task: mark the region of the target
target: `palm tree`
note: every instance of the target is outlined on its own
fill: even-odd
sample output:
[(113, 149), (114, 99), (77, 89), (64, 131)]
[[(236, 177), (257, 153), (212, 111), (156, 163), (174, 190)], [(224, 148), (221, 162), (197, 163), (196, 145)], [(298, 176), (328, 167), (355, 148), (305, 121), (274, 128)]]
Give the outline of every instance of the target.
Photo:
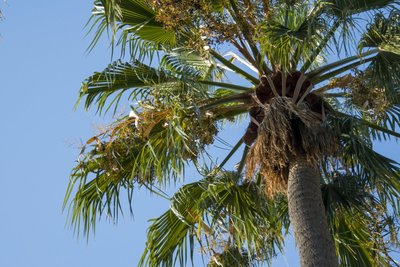
[[(64, 205), (72, 198), (70, 209), (71, 223), (88, 234), (101, 214), (117, 218), (121, 208), (119, 196), (121, 188), (126, 189), (130, 202), (132, 189), (137, 185), (162, 195), (160, 188), (180, 178), (188, 164), (197, 166), (201, 180), (182, 187), (171, 200), (171, 209), (155, 220), (149, 229), (148, 240), (140, 266), (173, 266), (178, 259), (183, 267), (188, 253), (193, 255), (194, 240), (211, 256), (210, 267), (234, 260), (245, 267), (258, 261), (269, 261), (282, 247), (290, 222), (300, 254), (301, 266), (388, 266), (395, 263), (389, 251), (397, 244), (400, 184), (398, 163), (383, 156), (373, 150), (372, 141), (400, 137), (399, 126), (400, 15), (397, 11), (397, 1), (377, 0), (343, 1), (189, 0), (96, 0), (91, 20), (95, 33), (91, 49), (105, 31), (112, 35), (112, 48), (120, 48), (121, 58), (88, 78), (81, 87), (80, 98), (85, 98), (85, 108), (96, 106), (99, 113), (117, 109), (122, 98), (134, 103), (130, 115), (119, 117), (108, 129), (88, 140), (89, 152), (84, 149), (72, 174)], [(219, 130), (247, 115), (250, 121), (243, 136), (220, 164), (206, 159), (207, 150), (218, 138)], [(226, 171), (226, 162), (244, 146), (242, 158), (234, 171)], [(239, 85), (228, 81), (236, 74), (244, 81)]]

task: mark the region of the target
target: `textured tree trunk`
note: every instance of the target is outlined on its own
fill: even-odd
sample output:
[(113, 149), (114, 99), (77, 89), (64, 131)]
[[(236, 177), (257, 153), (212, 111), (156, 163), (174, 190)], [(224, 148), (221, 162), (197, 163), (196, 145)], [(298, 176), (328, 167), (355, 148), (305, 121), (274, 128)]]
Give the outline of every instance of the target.
[(289, 213), (291, 223), (294, 233), (297, 246), (299, 250), (300, 258), (302, 267), (338, 267), (338, 262), (333, 241), (329, 229), (322, 199), (320, 182), (321, 177), (319, 171), (316, 167), (309, 164), (304, 155), (299, 155), (290, 162), (288, 189)]

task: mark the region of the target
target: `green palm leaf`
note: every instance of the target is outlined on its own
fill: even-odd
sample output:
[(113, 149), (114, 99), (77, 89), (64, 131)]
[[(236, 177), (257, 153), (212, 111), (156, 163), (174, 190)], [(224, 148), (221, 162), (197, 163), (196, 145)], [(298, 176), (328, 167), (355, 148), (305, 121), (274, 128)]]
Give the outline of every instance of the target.
[(160, 62), (160, 66), (164, 67), (168, 71), (170, 71), (174, 73), (178, 73), (182, 76), (184, 76), (202, 80), (218, 80), (222, 78), (225, 72), (224, 69), (217, 65), (217, 63), (210, 57), (206, 57), (193, 50), (189, 50), (180, 48), (182, 49), (175, 49), (170, 52), (166, 53), (163, 57)]
[(277, 9), (270, 20), (266, 21), (261, 27), (260, 40), (263, 48), (263, 52), (267, 55), (269, 61), (272, 65), (284, 70), (295, 70), (299, 61), (308, 59), (304, 57), (310, 54), (310, 50), (317, 46), (321, 42), (323, 33), (326, 23), (321, 17), (315, 17), (315, 14), (310, 11), (309, 6), (304, 3), (300, 3), (293, 6), (284, 5)]
[[(190, 242), (190, 250), (184, 251), (184, 244), (189, 236), (193, 237), (196, 233), (196, 241), (213, 255), (215, 251), (219, 251), (223, 254), (227, 247), (240, 248), (247, 247), (247, 254), (251, 257), (269, 261), (276, 253), (276, 249), (281, 250), (283, 245), (282, 230), (287, 232), (288, 222), (287, 218), (282, 221), (287, 223), (283, 225), (280, 216), (287, 216), (287, 210), (281, 210), (280, 206), (269, 200), (252, 185), (246, 184), (238, 185), (236, 176), (225, 172), (221, 177), (210, 177), (200, 181), (183, 186), (174, 196), (171, 201), (171, 208), (153, 222), (148, 231), (148, 242), (139, 266), (168, 266), (174, 262), (173, 258), (179, 259), (180, 264), (184, 266), (187, 260), (185, 252), (193, 253), (194, 244)], [(267, 203), (261, 207), (254, 201), (264, 199)], [(283, 201), (277, 199), (274, 201)]]
[(379, 196), (374, 195), (372, 188), (368, 185), (363, 177), (350, 174), (345, 174), (338, 172), (334, 172), (330, 178), (330, 182), (323, 185), (322, 190), (325, 205), (336, 247), (338, 253), (341, 266), (391, 266), (395, 261), (387, 254), (391, 251), (388, 246), (388, 242), (383, 240), (387, 230), (382, 227), (387, 221), (383, 218), (389, 214), (383, 215)]
[(399, 204), (396, 199), (400, 196), (400, 169), (398, 163), (374, 151), (372, 147), (372, 143), (368, 134), (368, 128), (362, 125), (353, 123), (353, 120), (343, 120), (341, 123), (341, 140), (343, 144), (342, 152), (343, 156), (341, 157), (345, 168), (350, 168), (354, 174), (361, 177), (365, 183), (368, 183), (372, 190), (379, 198), (380, 203), (385, 206), (390, 205), (395, 215), (399, 213)]
[[(97, 104), (98, 111), (101, 112), (106, 105), (106, 101), (113, 95), (115, 96), (111, 102), (117, 105), (122, 96), (127, 90), (131, 90), (130, 98), (133, 99), (146, 96), (149, 92), (150, 88), (155, 84), (163, 83), (168, 81), (166, 74), (140, 62), (136, 61), (132, 63), (123, 63), (120, 61), (116, 61), (108, 66), (104, 71), (95, 73), (86, 80), (81, 87), (79, 99), (86, 97), (85, 102), (85, 108), (88, 108), (94, 104)], [(107, 108), (111, 108), (110, 104)]]
[(179, 190), (174, 196), (171, 201), (171, 208), (161, 216), (153, 220), (151, 225), (148, 230), (148, 241), (144, 253), (138, 266), (171, 266), (178, 262), (182, 266), (186, 266), (188, 253), (190, 253), (190, 257), (193, 262), (194, 240), (198, 231), (198, 224), (201, 219), (204, 212), (197, 204), (202, 195), (205, 191), (207, 187), (206, 180), (186, 185)]
[(383, 8), (390, 8), (398, 3), (394, 0), (357, 0), (353, 1), (345, 0), (332, 0), (328, 1), (331, 5), (326, 6), (331, 9), (335, 14), (340, 16), (349, 15), (354, 15), (365, 12), (370, 11), (376, 11)]
[(377, 48), (381, 51), (367, 69), (372, 72), (373, 80), (373, 86), (384, 88), (388, 97), (392, 98), (398, 98), (398, 86), (400, 79), (399, 73), (400, 69), (400, 16), (398, 12), (391, 12), (387, 18), (380, 14), (376, 15), (373, 23), (369, 26), (360, 43), (360, 49), (365, 48)]
[(92, 23), (91, 30), (95, 30), (95, 37), (89, 48), (92, 49), (97, 43), (103, 32), (109, 29), (112, 33), (112, 44), (114, 45), (116, 38), (118, 43), (122, 45), (123, 52), (126, 47), (130, 47), (133, 58), (143, 59), (145, 55), (152, 55), (153, 52), (160, 49), (159, 45), (172, 46), (176, 41), (176, 36), (174, 31), (166, 30), (163, 25), (155, 20), (156, 13), (145, 1), (139, 0), (116, 1), (114, 0), (96, 0), (90, 23)]

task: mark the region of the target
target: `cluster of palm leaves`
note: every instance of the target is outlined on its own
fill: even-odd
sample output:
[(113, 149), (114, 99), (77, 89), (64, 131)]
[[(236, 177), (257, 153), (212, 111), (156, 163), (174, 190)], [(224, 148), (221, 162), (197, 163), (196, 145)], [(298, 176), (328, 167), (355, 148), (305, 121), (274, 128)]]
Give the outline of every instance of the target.
[[(140, 266), (173, 266), (178, 262), (184, 267), (197, 248), (210, 258), (208, 266), (251, 266), (261, 263), (269, 263), (284, 247), (284, 240), (289, 230), (288, 204), (286, 195), (269, 184), (268, 177), (256, 166), (250, 176), (243, 174), (249, 155), (254, 155), (252, 144), (260, 130), (252, 124), (260, 124), (255, 115), (272, 98), (290, 96), (310, 106), (319, 105), (313, 110), (336, 139), (337, 151), (321, 151), (316, 159), (322, 175), (321, 187), (325, 210), (341, 266), (394, 266), (393, 251), (399, 248), (398, 232), (399, 228), (400, 167), (398, 163), (374, 151), (373, 142), (399, 138), (400, 108), (400, 14), (397, 1), (385, 0), (272, 1), (264, 0), (164, 0), (95, 0), (90, 27), (95, 33), (90, 49), (96, 44), (103, 33), (110, 33), (114, 53), (121, 52), (121, 59), (114, 62), (101, 72), (96, 72), (85, 81), (80, 92), (86, 108), (96, 107), (98, 112), (116, 111), (122, 102), (132, 108), (131, 114), (117, 118), (113, 124), (87, 142), (73, 170), (64, 206), (70, 201), (69, 216), (72, 225), (88, 235), (103, 214), (117, 220), (121, 208), (120, 194), (127, 192), (129, 203), (135, 187), (143, 187), (162, 195), (159, 189), (182, 177), (188, 164), (199, 169), (199, 180), (181, 187), (171, 199), (170, 209), (152, 221)], [(223, 161), (217, 164), (213, 159), (206, 159), (207, 149), (219, 138), (217, 133), (246, 117), (249, 111), (252, 119), (248, 127), (243, 129), (243, 134), (255, 133), (253, 140), (246, 145), (241, 137)], [(227, 162), (240, 150), (244, 152), (234, 170), (226, 170)], [(267, 83), (271, 96), (260, 103), (259, 89)], [(230, 82), (235, 74), (243, 81), (240, 85)], [(296, 73), (302, 74), (292, 85), (288, 82)], [(310, 143), (318, 143), (318, 135), (313, 135)], [(272, 80), (279, 76), (279, 86)], [(269, 155), (257, 153), (260, 159)]]

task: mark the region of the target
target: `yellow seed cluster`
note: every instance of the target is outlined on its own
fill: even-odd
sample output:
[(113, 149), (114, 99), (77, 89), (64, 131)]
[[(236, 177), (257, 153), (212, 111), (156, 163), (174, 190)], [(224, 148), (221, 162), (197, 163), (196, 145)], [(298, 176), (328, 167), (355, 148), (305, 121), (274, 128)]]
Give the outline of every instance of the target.
[(164, 25), (167, 30), (182, 30), (186, 31), (193, 27), (196, 28), (195, 33), (188, 34), (189, 39), (186, 44), (201, 51), (205, 45), (211, 45), (215, 43), (222, 43), (234, 39), (243, 34), (241, 27), (231, 16), (236, 13), (234, 10), (238, 11), (236, 15), (238, 20), (245, 25), (246, 35), (253, 36), (260, 21), (266, 18), (269, 12), (269, 1), (251, 0), (238, 1), (235, 7), (231, 6), (230, 1), (226, 0), (213, 1), (203, 0), (148, 0), (148, 4), (156, 11), (156, 20)]
[(191, 21), (194, 17), (199, 16), (207, 16), (211, 10), (211, 6), (210, 1), (202, 0), (150, 0), (150, 4), (157, 12), (156, 19), (168, 28), (175, 29)]
[(370, 77), (370, 73), (366, 72), (362, 72), (355, 76), (352, 81), (350, 85), (351, 91), (352, 103), (363, 110), (368, 111), (373, 118), (378, 119), (385, 115), (384, 114), (386, 109), (390, 104), (390, 101), (386, 98), (385, 89), (374, 86), (374, 85)]

